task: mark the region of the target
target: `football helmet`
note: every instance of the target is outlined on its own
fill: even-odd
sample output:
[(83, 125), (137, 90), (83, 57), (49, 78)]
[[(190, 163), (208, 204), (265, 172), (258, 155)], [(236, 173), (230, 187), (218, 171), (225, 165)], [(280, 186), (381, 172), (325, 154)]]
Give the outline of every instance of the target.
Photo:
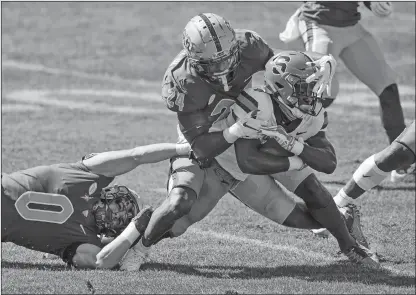
[(234, 30), (226, 19), (213, 13), (202, 13), (192, 18), (186, 26), (183, 32), (183, 46), (186, 52), (189, 63), (200, 75), (207, 78), (212, 81), (217, 82), (223, 85), (226, 92), (229, 88), (228, 83), (232, 81), (232, 74), (237, 67), (240, 61), (240, 46), (236, 39)]
[(267, 62), (264, 75), (265, 91), (273, 96), (271, 97), (282, 106), (290, 109), (291, 113), (299, 118), (299, 110), (304, 113), (314, 116), (318, 115), (322, 108), (321, 98), (312, 92), (317, 80), (307, 83), (305, 79), (315, 72), (314, 68), (305, 63), (314, 61), (304, 53), (295, 51), (284, 51), (275, 55)]
[(139, 212), (143, 206), (139, 196), (136, 192), (124, 186), (115, 185), (109, 187), (103, 188), (101, 192), (100, 199), (92, 208), (92, 212), (95, 218), (97, 226), (99, 229), (99, 234), (109, 237), (116, 237), (125, 229), (130, 222)]

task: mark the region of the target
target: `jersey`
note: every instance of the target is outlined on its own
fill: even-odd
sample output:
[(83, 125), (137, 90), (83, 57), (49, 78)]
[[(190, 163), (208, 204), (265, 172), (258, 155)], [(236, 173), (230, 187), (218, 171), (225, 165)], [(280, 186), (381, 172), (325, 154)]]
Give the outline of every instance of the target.
[(301, 12), (299, 16), (299, 20), (313, 21), (319, 24), (337, 27), (343, 27), (352, 26), (358, 23), (361, 18), (361, 14), (358, 10), (359, 3), (355, 1), (341, 1), (333, 2), (307, 1), (300, 8)]
[(55, 254), (64, 258), (65, 250), (75, 244), (89, 243), (101, 247), (101, 240), (97, 237), (98, 231), (94, 217), (91, 213), (92, 205), (99, 200), (101, 189), (109, 185), (113, 179), (92, 173), (86, 168), (82, 162), (67, 164), (58, 164), (47, 166), (40, 166), (8, 174), (2, 174), (2, 242), (11, 242), (30, 249)]
[[(269, 94), (265, 93), (262, 89), (256, 88), (252, 88), (243, 91), (237, 99), (237, 103), (232, 108), (233, 112), (237, 117), (253, 110), (258, 110), (257, 119), (267, 122), (267, 126), (279, 125), (283, 126), (287, 133), (297, 138), (301, 138), (305, 141), (322, 131), (325, 132), (328, 124), (328, 116), (326, 111), (321, 110), (317, 116), (313, 116), (308, 114), (303, 113), (297, 118), (293, 118), (293, 115), (289, 116), (283, 105), (274, 101)], [(244, 180), (248, 175), (242, 172), (238, 165), (234, 146), (232, 146), (223, 153), (216, 157), (217, 162), (226, 170), (238, 180)], [(229, 125), (235, 123), (229, 117), (224, 125)]]
[(184, 50), (180, 52), (168, 68), (163, 78), (162, 95), (169, 110), (173, 111), (177, 113), (179, 122), (178, 129), (179, 141), (187, 141), (192, 144), (193, 140), (198, 136), (208, 132), (213, 125), (227, 117), (230, 108), (235, 102), (235, 100), (242, 90), (250, 83), (252, 75), (259, 71), (264, 70), (266, 62), (273, 56), (273, 51), (261, 37), (253, 31), (236, 29), (236, 38), (240, 46), (240, 62), (233, 74), (233, 78), (229, 83), (229, 90), (225, 91), (222, 85), (210, 81), (202, 77), (190, 66)]

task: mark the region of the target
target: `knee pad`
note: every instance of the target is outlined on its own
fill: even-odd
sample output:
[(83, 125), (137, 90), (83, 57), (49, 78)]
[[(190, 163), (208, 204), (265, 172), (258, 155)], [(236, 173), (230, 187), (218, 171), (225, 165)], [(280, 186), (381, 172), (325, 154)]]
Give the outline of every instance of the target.
[(371, 189), (383, 181), (390, 172), (385, 172), (379, 169), (376, 164), (374, 158), (374, 154), (364, 161), (354, 173), (353, 178), (357, 185), (364, 190), (367, 191)]

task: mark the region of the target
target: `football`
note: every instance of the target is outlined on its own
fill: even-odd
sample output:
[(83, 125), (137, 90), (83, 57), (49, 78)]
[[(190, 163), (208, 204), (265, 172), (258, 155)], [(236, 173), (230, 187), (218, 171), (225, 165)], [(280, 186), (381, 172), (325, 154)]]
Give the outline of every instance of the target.
[(270, 154), (274, 156), (283, 157), (289, 157), (294, 156), (294, 154), (288, 151), (281, 146), (275, 139), (271, 138), (270, 138), (260, 147), (260, 151), (261, 151), (265, 153)]

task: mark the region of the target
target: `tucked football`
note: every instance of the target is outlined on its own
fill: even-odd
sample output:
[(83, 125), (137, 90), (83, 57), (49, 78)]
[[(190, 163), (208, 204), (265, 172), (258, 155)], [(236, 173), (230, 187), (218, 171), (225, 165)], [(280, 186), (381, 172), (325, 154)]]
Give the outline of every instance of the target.
[(294, 156), (294, 154), (288, 151), (281, 146), (275, 139), (271, 138), (270, 138), (260, 147), (260, 151), (264, 152), (265, 153), (270, 154), (274, 156), (283, 157), (289, 157)]

